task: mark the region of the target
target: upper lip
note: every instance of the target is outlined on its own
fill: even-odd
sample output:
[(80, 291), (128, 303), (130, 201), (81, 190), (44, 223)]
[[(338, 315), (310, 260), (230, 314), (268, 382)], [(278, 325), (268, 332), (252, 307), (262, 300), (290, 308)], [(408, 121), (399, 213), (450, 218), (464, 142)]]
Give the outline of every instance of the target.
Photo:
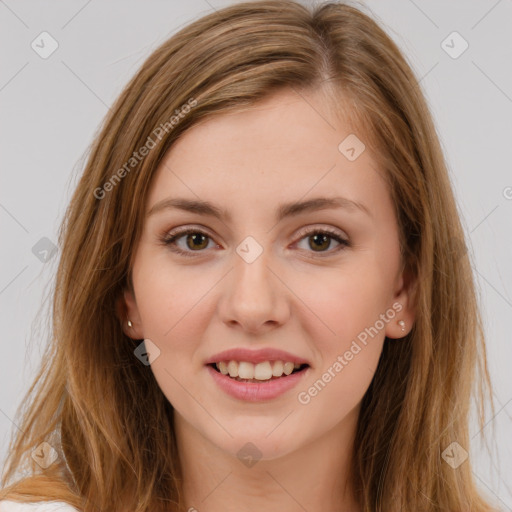
[(280, 360), (284, 362), (291, 362), (301, 364), (309, 364), (307, 360), (282, 350), (271, 348), (264, 348), (256, 350), (241, 348), (232, 348), (234, 349), (225, 350), (210, 357), (205, 363), (206, 364), (219, 363), (217, 362), (234, 360), (239, 362), (243, 361), (255, 364), (267, 361), (275, 361)]

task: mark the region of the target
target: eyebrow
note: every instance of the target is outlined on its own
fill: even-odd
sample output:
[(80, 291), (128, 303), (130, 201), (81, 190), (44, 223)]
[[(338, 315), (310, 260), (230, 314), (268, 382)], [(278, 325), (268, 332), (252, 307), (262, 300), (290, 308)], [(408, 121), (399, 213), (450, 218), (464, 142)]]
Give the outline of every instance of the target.
[[(372, 214), (368, 207), (362, 203), (342, 197), (319, 197), (308, 200), (285, 203), (277, 208), (275, 213), (276, 221), (280, 221), (286, 218), (295, 216), (300, 214), (319, 210), (343, 208), (353, 212), (361, 211), (372, 218)], [(167, 198), (153, 205), (147, 214), (148, 217), (166, 209), (177, 209), (201, 215), (211, 216), (220, 220), (231, 221), (231, 215), (225, 210), (207, 201), (184, 199), (186, 198)]]

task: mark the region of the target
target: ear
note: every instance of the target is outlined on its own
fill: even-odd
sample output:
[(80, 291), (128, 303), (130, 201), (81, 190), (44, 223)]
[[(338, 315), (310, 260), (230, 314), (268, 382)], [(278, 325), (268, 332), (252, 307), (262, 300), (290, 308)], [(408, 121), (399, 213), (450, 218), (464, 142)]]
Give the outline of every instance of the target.
[[(416, 314), (414, 306), (417, 282), (417, 278), (409, 271), (403, 270), (396, 281), (396, 286), (393, 295), (393, 299), (390, 308), (396, 312), (395, 317), (386, 324), (385, 333), (386, 337), (396, 339), (405, 337), (411, 331), (415, 320)], [(399, 322), (403, 320), (405, 329), (403, 330)]]
[[(116, 306), (117, 316), (121, 322), (124, 333), (129, 337), (136, 340), (144, 339), (142, 324), (137, 305), (134, 294), (131, 290), (125, 289), (122, 295), (117, 299)], [(130, 328), (128, 325), (128, 320), (130, 320), (132, 325)]]

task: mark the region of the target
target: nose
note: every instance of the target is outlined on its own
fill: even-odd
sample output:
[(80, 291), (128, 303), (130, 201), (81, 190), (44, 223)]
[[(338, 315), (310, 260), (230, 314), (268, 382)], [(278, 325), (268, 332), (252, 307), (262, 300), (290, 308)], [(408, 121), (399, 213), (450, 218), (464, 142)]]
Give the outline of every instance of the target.
[(228, 275), (224, 283), (224, 289), (219, 307), (220, 314), (223, 322), (231, 327), (235, 327), (247, 333), (254, 334), (262, 334), (283, 325), (289, 317), (290, 312), (288, 296), (289, 290), (278, 276), (278, 271), (273, 269), (262, 253), (254, 262), (249, 263), (236, 256), (233, 270)]

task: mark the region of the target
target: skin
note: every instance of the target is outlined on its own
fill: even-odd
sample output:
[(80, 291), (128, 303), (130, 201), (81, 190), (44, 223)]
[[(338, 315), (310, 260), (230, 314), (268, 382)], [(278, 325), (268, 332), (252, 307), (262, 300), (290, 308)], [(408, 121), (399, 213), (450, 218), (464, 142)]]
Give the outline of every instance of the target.
[[(134, 292), (127, 290), (123, 298), (125, 331), (132, 339), (150, 339), (161, 351), (150, 367), (163, 392), (175, 409), (174, 424), (183, 471), (186, 505), (202, 512), (233, 511), (361, 511), (347, 482), (349, 464), (360, 404), (375, 372), (384, 343), (398, 343), (409, 331), (415, 318), (409, 299), (412, 284), (401, 271), (398, 230), (391, 197), (369, 147), (354, 161), (349, 161), (337, 147), (353, 131), (349, 125), (333, 115), (329, 99), (322, 90), (300, 95), (288, 88), (269, 96), (252, 110), (209, 118), (189, 129), (169, 151), (155, 176), (148, 197), (147, 210), (163, 199), (174, 197), (207, 200), (230, 212), (230, 221), (173, 209), (163, 210), (146, 218), (143, 235), (136, 249), (133, 270)], [(311, 367), (301, 383), (285, 394), (262, 404), (231, 398), (216, 386), (204, 365), (209, 356), (232, 347), (277, 347), (307, 359)], [(299, 403), (297, 395), (314, 384), (350, 347), (357, 336), (397, 303), (403, 308), (354, 356), (308, 404)], [(280, 203), (337, 195), (364, 203), (372, 215), (350, 209), (328, 209), (305, 213), (276, 222), (273, 213)], [(197, 227), (209, 236), (199, 250), (185, 234), (176, 243), (193, 257), (177, 255), (159, 241), (175, 227)], [(302, 234), (305, 228), (335, 230), (352, 245), (342, 248), (333, 238), (317, 248), (311, 234)], [(237, 254), (236, 247), (249, 235), (261, 245), (263, 253), (250, 265)], [(251, 468), (243, 464), (236, 454), (248, 441), (257, 447), (261, 458)], [(396, 322), (405, 320), (405, 332)], [(129, 317), (134, 327), (125, 326)]]

